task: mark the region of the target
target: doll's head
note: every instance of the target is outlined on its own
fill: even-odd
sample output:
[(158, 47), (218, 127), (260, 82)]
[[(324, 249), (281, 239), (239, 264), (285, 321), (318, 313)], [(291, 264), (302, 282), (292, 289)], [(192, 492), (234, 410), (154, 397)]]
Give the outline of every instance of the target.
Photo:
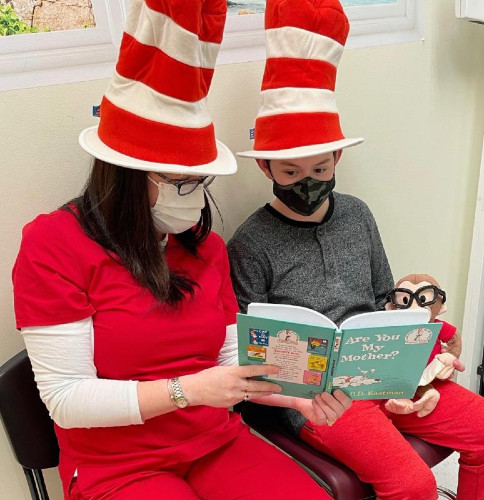
[(387, 297), (389, 309), (414, 309), (420, 307), (428, 308), (431, 314), (430, 322), (433, 322), (437, 316), (442, 314), (448, 309), (445, 305), (446, 295), (435, 278), (426, 274), (411, 274), (400, 279), (389, 293)]

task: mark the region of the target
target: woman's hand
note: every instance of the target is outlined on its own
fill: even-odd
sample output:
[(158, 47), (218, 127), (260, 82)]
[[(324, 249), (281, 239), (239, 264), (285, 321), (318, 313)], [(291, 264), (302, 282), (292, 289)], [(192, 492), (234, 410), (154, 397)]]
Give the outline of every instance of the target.
[(180, 383), (185, 396), (191, 405), (202, 405), (227, 408), (244, 400), (264, 397), (281, 391), (281, 387), (274, 383), (258, 380), (251, 380), (250, 377), (265, 375), (274, 375), (279, 373), (280, 368), (273, 365), (249, 365), (247, 366), (218, 366), (204, 370), (195, 374), (179, 377)]

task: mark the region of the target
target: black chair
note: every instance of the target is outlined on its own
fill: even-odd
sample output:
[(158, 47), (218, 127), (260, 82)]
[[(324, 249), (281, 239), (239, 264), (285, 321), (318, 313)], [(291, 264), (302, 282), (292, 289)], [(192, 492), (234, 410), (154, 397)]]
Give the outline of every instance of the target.
[[(285, 452), (297, 462), (323, 487), (337, 500), (369, 500), (375, 498), (375, 493), (371, 485), (367, 483), (363, 483), (353, 471), (338, 461), (316, 450), (287, 432), (282, 428), (274, 425), (274, 419), (272, 415), (271, 407), (261, 407), (252, 403), (237, 404), (234, 410), (240, 412), (245, 423), (270, 442)], [(429, 467), (433, 467), (449, 456), (454, 451), (441, 446), (430, 444), (418, 438), (404, 434), (405, 438), (419, 454)], [(440, 497), (452, 500), (456, 498), (455, 493), (443, 487), (438, 487)]]
[[(59, 460), (59, 449), (52, 421), (45, 406), (42, 402), (35, 382), (29, 358), (25, 350), (13, 357), (0, 368), (0, 413), (6, 433), (17, 461), (23, 468), (33, 500), (49, 500), (43, 476), (42, 469), (57, 467)], [(245, 422), (257, 432), (290, 455), (300, 464), (324, 487), (329, 490), (336, 500), (360, 500), (374, 498), (374, 492), (370, 485), (360, 481), (353, 471), (330, 457), (319, 452), (285, 432), (282, 428), (274, 427), (272, 418), (260, 418), (255, 416), (252, 410), (255, 405), (249, 403), (236, 406), (236, 410), (243, 409), (242, 414)], [(451, 454), (452, 450), (440, 446), (432, 445), (412, 436), (404, 436), (431, 468)], [(439, 493), (446, 498), (455, 499), (455, 494), (443, 488), (439, 488)]]
[(52, 421), (45, 406), (41, 400), (34, 378), (30, 361), (25, 350), (23, 350), (8, 361), (0, 368), (0, 413), (6, 433), (17, 461), (23, 468), (33, 500), (49, 500), (43, 476), (42, 469), (56, 467), (59, 462), (59, 449)]
[(482, 361), (480, 365), (479, 365), (477, 369), (477, 373), (479, 376), (479, 394), (484, 397), (484, 345), (483, 347), (483, 352)]

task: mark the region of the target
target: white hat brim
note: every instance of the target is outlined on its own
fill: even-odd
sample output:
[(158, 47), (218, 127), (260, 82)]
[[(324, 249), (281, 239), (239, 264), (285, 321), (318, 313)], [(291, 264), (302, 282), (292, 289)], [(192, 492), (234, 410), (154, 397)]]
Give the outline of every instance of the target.
[(235, 157), (228, 147), (220, 141), (216, 140), (217, 154), (217, 158), (212, 162), (205, 164), (193, 166), (152, 162), (137, 159), (121, 153), (111, 148), (102, 142), (97, 134), (98, 126), (94, 126), (83, 130), (79, 136), (79, 144), (84, 150), (93, 156), (103, 161), (119, 166), (138, 170), (171, 173), (182, 173), (192, 175), (227, 175), (234, 174), (237, 170), (237, 165)]
[(304, 158), (326, 153), (337, 151), (346, 148), (354, 146), (363, 142), (364, 138), (348, 138), (328, 143), (304, 146), (289, 149), (266, 151), (258, 151), (254, 150), (236, 153), (238, 156), (250, 158), (271, 160), (284, 159), (291, 159)]

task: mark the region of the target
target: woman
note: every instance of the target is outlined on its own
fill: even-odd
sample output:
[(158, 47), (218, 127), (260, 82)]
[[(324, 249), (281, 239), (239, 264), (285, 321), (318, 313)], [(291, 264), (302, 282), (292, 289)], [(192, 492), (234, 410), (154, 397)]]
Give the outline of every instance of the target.
[[(261, 498), (276, 494), (303, 494), (307, 498), (327, 498), (326, 494), (289, 459), (250, 433), (237, 416), (226, 409), (241, 400), (262, 398), (280, 390), (276, 384), (246, 379), (254, 375), (278, 373), (277, 366), (216, 366), (226, 335), (226, 326), (234, 324), (237, 305), (231, 286), (225, 247), (220, 237), (210, 231), (211, 217), (205, 190), (214, 177), (148, 172), (119, 167), (96, 159), (84, 195), (49, 215), (41, 215), (26, 226), (14, 273), (15, 306), (18, 326), (22, 331), (42, 397), (54, 418), (61, 451), (60, 470), (66, 498), (116, 499), (121, 498), (191, 498), (230, 499), (246, 494), (248, 498)], [(327, 394), (314, 400), (314, 419), (320, 423), (340, 415), (345, 407)], [(276, 481), (270, 481), (270, 474), (260, 474), (260, 470), (268, 471), (269, 464), (281, 473)]]

